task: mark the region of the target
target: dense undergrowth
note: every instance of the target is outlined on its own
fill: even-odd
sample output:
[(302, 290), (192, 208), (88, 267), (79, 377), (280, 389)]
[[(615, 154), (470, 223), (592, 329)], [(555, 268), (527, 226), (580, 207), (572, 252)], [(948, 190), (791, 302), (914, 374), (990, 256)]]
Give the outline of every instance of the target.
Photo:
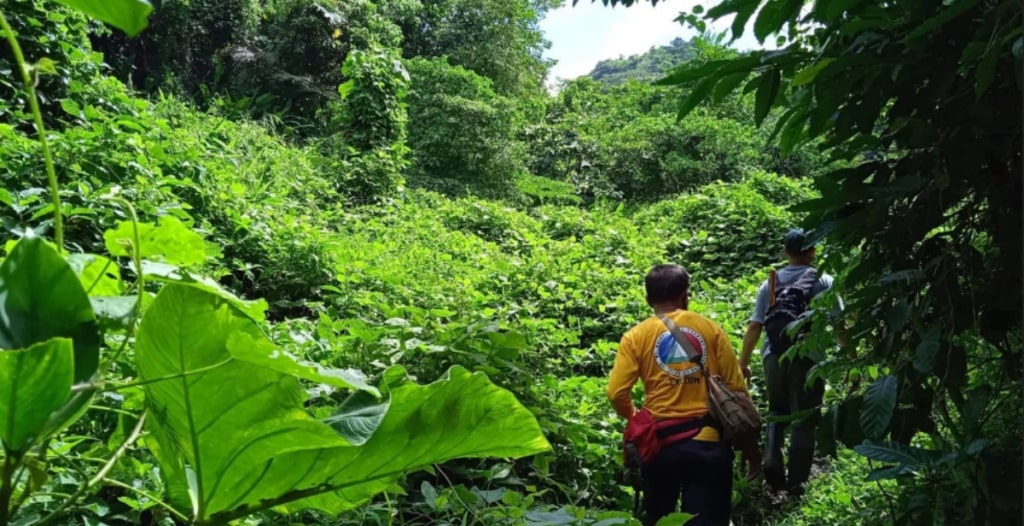
[[(465, 46), (441, 59), (435, 34), (418, 34), (416, 20), (438, 17), (457, 2), (436, 2), (436, 12), (416, 12), (416, 1), (325, 3), (347, 15), (330, 40), (314, 37), (330, 17), (300, 2), (238, 3), (205, 13), (206, 2), (182, 3), (154, 18), (155, 34), (136, 41), (96, 30), (88, 35), (108, 56), (88, 52), (86, 18), (42, 0), (22, 0), (1, 6), (35, 61), (43, 54), (61, 59), (54, 71), (36, 71), (62, 205), (64, 253), (47, 251), (33, 236), (58, 237), (44, 158), (22, 84), (0, 79), (0, 203), (9, 272), (43, 261), (57, 269), (64, 255), (82, 293), (105, 336), (97, 349), (109, 376), (77, 388), (94, 393), (85, 416), (30, 450), (6, 449), (5, 459), (24, 460), (23, 471), (5, 475), (19, 488), (16, 519), (81, 524), (215, 523), (228, 517), (250, 524), (630, 524), (633, 495), (618, 473), (622, 423), (605, 399), (605, 383), (621, 333), (648, 315), (641, 279), (651, 265), (679, 261), (693, 274), (693, 308), (723, 325), (737, 350), (760, 282), (779, 261), (779, 236), (804, 218), (789, 207), (823, 198), (811, 181), (836, 166), (810, 146), (783, 156), (753, 124), (752, 96), (726, 96), (677, 123), (670, 92), (632, 81), (606, 86), (586, 78), (570, 83), (555, 97), (539, 97), (531, 80), (493, 65), (502, 54), (539, 68), (523, 50)], [(822, 451), (803, 502), (775, 502), (736, 474), (735, 525), (888, 524), (931, 501), (900, 503), (898, 483), (865, 476), (880, 466), (852, 449), (864, 440), (860, 414), (838, 408), (841, 403), (897, 404), (886, 390), (892, 369), (830, 360), (820, 372), (829, 382)], [(254, 504), (254, 494), (289, 497), (271, 458), (247, 491), (208, 491), (190, 502), (185, 471), (204, 452), (223, 457), (238, 429), (188, 443), (177, 406), (182, 398), (198, 402), (200, 416), (245, 404), (253, 426), (264, 415), (308, 421), (305, 435), (289, 435), (288, 445), (323, 439), (329, 466), (346, 465), (339, 473), (320, 473), (308, 457), (288, 456), (322, 487), (347, 488), (328, 497), (284, 500), (272, 512)], [(173, 376), (166, 342), (195, 346), (205, 358), (234, 360), (225, 377), (198, 377), (205, 400), (153, 388)], [(1018, 404), (975, 389), (968, 395), (986, 446), (1013, 452)], [(978, 472), (913, 452), (897, 460), (923, 474), (911, 482), (953, 493)], [(445, 411), (479, 398), (462, 416), (484, 423), (490, 400), (518, 419), (522, 431), (491, 443)], [(197, 53), (184, 61), (169, 58), (166, 33), (178, 24), (199, 27), (236, 8), (246, 15), (226, 19), (233, 41), (199, 31), (184, 45)], [(356, 449), (373, 458), (347, 458), (323, 422), (356, 445), (370, 436), (354, 428), (386, 411), (362, 398), (378, 389), (394, 393), (393, 420), (377, 419), (378, 434)], [(429, 442), (444, 431), (473, 445), (430, 461), (430, 447), (414, 460), (387, 448), (389, 436)], [(254, 382), (289, 404), (216, 396), (218, 381), (229, 386)], [(989, 357), (972, 372), (971, 381), (999, 394), (1013, 384)], [(289, 63), (288, 36), (302, 31), (326, 63)], [(826, 239), (822, 263), (842, 274), (858, 253), (832, 251)], [(262, 99), (247, 90), (263, 81), (282, 93), (301, 83), (292, 100)], [(733, 52), (698, 43), (692, 53), (698, 63), (736, 57)], [(167, 328), (190, 312), (203, 320), (189, 327), (220, 344)], [(533, 3), (480, 3), (495, 17)], [(470, 44), (493, 38), (533, 39), (528, 32), (515, 35), (463, 35)], [(764, 409), (760, 364), (755, 360), (752, 393)], [(239, 42), (260, 59), (238, 68), (239, 55)], [(110, 66), (123, 78), (145, 81), (134, 90), (103, 71)], [(397, 471), (381, 482), (372, 476), (391, 462)], [(267, 356), (293, 356), (297, 367), (272, 362)], [(844, 382), (845, 364), (864, 387)], [(248, 480), (227, 466), (219, 478)], [(133, 213), (143, 228), (135, 244)], [(469, 23), (444, 33), (473, 32)], [(158, 59), (132, 71), (145, 56)], [(440, 391), (435, 407), (423, 399)], [(893, 446), (876, 455), (905, 452)]]

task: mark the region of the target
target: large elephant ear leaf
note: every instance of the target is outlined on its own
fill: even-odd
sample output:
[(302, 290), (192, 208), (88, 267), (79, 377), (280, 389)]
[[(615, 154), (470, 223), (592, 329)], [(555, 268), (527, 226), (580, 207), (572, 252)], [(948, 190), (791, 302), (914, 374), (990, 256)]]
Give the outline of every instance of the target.
[(156, 422), (152, 431), (162, 434), (158, 459), (169, 477), (177, 477), (168, 485), (173, 488), (188, 486), (196, 521), (200, 523), (214, 513), (256, 502), (258, 494), (284, 495), (304, 479), (301, 467), (283, 477), (269, 478), (269, 469), (284, 462), (290, 452), (306, 450), (319, 451), (350, 446), (343, 437), (328, 426), (317, 421), (304, 410), (301, 388), (296, 378), (275, 369), (235, 358), (229, 349), (228, 341), (234, 334), (236, 343), (265, 339), (256, 322), (230, 300), (198, 286), (171, 283), (164, 286), (144, 315), (137, 334), (136, 359), (140, 377), (145, 382), (147, 405)]
[(38, 237), (27, 237), (18, 242), (0, 267), (0, 348), (9, 350), (26, 348), (59, 337), (69, 338), (73, 341), (74, 367), (74, 379), (76, 383), (89, 381), (98, 369), (100, 338), (94, 313), (87, 295), (74, 271), (55, 249)]
[[(384, 389), (390, 397), (390, 406), (380, 425), (365, 444), (359, 447), (337, 449), (324, 453), (296, 452), (273, 468), (267, 478), (286, 477), (290, 468), (310, 466), (307, 478), (299, 490), (314, 491), (318, 488), (334, 488), (329, 492), (321, 492), (291, 503), (279, 502), (281, 511), (290, 512), (309, 507), (333, 514), (358, 507), (389, 487), (404, 474), (453, 459), (493, 457), (510, 458), (522, 457), (550, 451), (551, 447), (533, 415), (510, 392), (495, 385), (483, 373), (472, 373), (456, 365), (442, 378), (428, 385), (420, 385), (410, 381), (401, 367), (390, 368), (385, 374)], [(352, 416), (358, 419), (366, 418), (366, 411)], [(339, 419), (330, 419), (332, 426), (338, 427)], [(237, 512), (221, 518), (242, 516)]]
[(160, 434), (158, 459), (168, 477), (175, 478), (171, 488), (188, 487), (196, 524), (224, 524), (259, 510), (285, 506), (336, 511), (357, 506), (388, 486), (404, 473), (454, 458), (492, 456), (511, 457), (533, 454), (550, 449), (533, 415), (508, 392), (492, 384), (485, 376), (457, 368), (435, 383), (423, 386), (412, 383), (401, 369), (387, 370), (380, 399), (369, 390), (358, 390), (326, 423), (315, 420), (304, 408), (298, 376), (312, 375), (323, 381), (323, 372), (255, 358), (255, 354), (273, 351), (255, 321), (230, 300), (196, 286), (166, 284), (144, 316), (138, 332), (136, 358), (140, 377), (144, 380), (148, 406), (155, 421), (153, 431)]

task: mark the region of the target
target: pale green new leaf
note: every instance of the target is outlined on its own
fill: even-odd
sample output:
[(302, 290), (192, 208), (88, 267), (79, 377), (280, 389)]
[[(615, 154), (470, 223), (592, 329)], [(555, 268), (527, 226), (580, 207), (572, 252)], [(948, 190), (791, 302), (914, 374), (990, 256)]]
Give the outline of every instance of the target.
[[(330, 425), (315, 420), (303, 409), (302, 392), (295, 376), (236, 358), (229, 349), (229, 337), (235, 346), (265, 338), (255, 322), (231, 301), (197, 287), (169, 283), (143, 317), (136, 350), (139, 372), (146, 385), (147, 403), (162, 435), (160, 463), (170, 463), (168, 477), (193, 471), (191, 490), (198, 524), (222, 523), (271, 506), (314, 507), (330, 512), (356, 507), (387, 487), (404, 472), (457, 457), (528, 455), (550, 449), (533, 416), (508, 392), (492, 385), (486, 377), (457, 368), (446, 378), (424, 387), (410, 382), (400, 368), (386, 372), (384, 384), (389, 401), (375, 404), (366, 394), (342, 407)], [(173, 463), (171, 449), (184, 461)]]
[(130, 37), (138, 35), (148, 24), (148, 17), (152, 10), (152, 6), (147, 0), (58, 0), (63, 4), (81, 11), (90, 16), (107, 23), (123, 31)]
[[(202, 237), (171, 215), (160, 218), (158, 224), (146, 223), (138, 223), (140, 248), (137, 250), (142, 258), (161, 258), (166, 262), (174, 265), (187, 266), (202, 264), (206, 258), (206, 248)], [(130, 249), (134, 244), (134, 231), (133, 222), (123, 220), (115, 229), (106, 231), (104, 235), (105, 245), (111, 255), (129, 257), (134, 252)]]
[(0, 352), (0, 439), (8, 450), (21, 451), (42, 431), (52, 413), (58, 410), (69, 397), (74, 373), (74, 356), (72, 339), (57, 337), (22, 350), (9, 350)]
[(72, 254), (67, 256), (66, 260), (79, 279), (83, 287), (89, 296), (119, 296), (125, 291), (120, 275), (120, 269), (118, 265), (108, 258), (102, 256), (90, 254)]

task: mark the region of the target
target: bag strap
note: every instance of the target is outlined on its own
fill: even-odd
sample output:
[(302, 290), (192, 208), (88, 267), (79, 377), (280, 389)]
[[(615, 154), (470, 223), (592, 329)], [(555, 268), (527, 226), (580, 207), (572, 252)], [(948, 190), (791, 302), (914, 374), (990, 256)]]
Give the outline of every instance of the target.
[(776, 291), (777, 277), (777, 271), (773, 269), (770, 272), (768, 283), (769, 283), (769, 307), (774, 307), (776, 300), (775, 295)]
[(699, 358), (700, 354), (682, 332), (672, 319), (663, 314), (659, 313), (658, 316), (661, 320), (668, 328), (674, 338), (684, 350), (691, 361), (697, 364), (703, 371), (703, 366), (700, 362)]

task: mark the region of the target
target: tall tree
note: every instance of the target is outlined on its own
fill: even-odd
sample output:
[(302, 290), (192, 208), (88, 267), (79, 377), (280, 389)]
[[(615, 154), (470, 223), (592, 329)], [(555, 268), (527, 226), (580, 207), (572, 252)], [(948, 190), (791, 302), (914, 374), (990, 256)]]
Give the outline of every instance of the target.
[(522, 95), (540, 92), (550, 63), (541, 56), (550, 44), (543, 37), (539, 23), (548, 10), (561, 4), (563, 0), (421, 0), (422, 10), (398, 22), (404, 33), (403, 51), (406, 57), (436, 57), (447, 56), (451, 64), (464, 67), (492, 80), (495, 90), (502, 95)]

